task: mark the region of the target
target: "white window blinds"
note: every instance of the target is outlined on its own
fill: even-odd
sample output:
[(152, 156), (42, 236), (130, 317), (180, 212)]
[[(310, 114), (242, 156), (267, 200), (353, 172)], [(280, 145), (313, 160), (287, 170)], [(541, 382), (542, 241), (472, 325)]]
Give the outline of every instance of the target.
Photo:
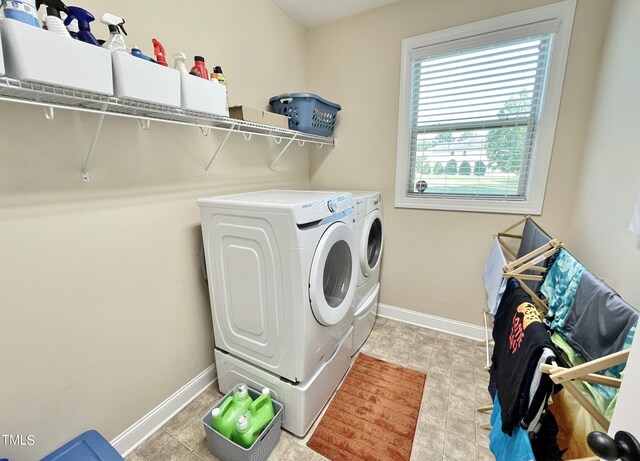
[(553, 33), (538, 35), (496, 42), (449, 52), (437, 52), (440, 45), (420, 49), (412, 60), (411, 111), (410, 115), (411, 141), (406, 190), (408, 194), (453, 198), (457, 197), (505, 200), (525, 200), (535, 152), (536, 131), (544, 98)]

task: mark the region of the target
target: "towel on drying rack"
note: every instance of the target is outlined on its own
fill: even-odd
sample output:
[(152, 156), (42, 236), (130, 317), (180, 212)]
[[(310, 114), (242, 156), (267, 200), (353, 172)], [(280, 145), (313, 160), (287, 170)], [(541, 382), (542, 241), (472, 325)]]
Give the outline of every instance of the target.
[(501, 409), (498, 396), (494, 399), (494, 407), (491, 416), (491, 424), (492, 428), (489, 437), (489, 443), (490, 451), (494, 454), (496, 461), (536, 461), (533, 452), (529, 438), (526, 431), (518, 427), (515, 428), (511, 437), (500, 430), (502, 425), (501, 416)]
[(487, 259), (482, 277), (487, 295), (487, 303), (490, 313), (495, 316), (503, 294), (506, 288), (506, 280), (503, 276), (503, 268), (507, 263), (500, 243), (497, 238), (494, 238), (489, 255)]
[[(519, 246), (516, 258), (520, 258), (535, 250), (553, 239), (540, 227), (531, 218), (527, 218), (524, 225), (522, 233), (520, 246)], [(533, 292), (537, 292), (541, 283), (540, 281), (523, 281)], [(528, 270), (523, 272), (523, 274), (530, 275), (541, 275), (538, 273)], [(542, 267), (546, 267), (546, 260), (537, 263), (536, 266)]]
[(586, 270), (569, 252), (564, 249), (560, 249), (555, 260), (548, 270), (545, 278), (540, 289), (541, 293), (547, 298), (548, 304), (548, 311), (546, 317), (550, 322), (550, 326), (552, 330), (563, 330), (567, 317), (573, 304), (576, 292), (581, 279)]
[[(588, 361), (594, 360), (630, 347), (632, 342), (639, 316), (638, 311), (626, 302), (610, 287), (587, 270), (583, 275), (577, 288), (573, 304), (567, 316), (561, 332), (568, 343)], [(612, 372), (618, 378), (625, 364), (616, 367)]]
[(521, 427), (529, 432), (535, 431), (539, 422), (543, 412), (547, 407), (548, 400), (552, 393), (556, 392), (562, 387), (555, 385), (548, 374), (541, 373), (541, 364), (547, 364), (558, 363), (556, 350), (545, 347), (538, 361), (531, 366), (526, 382), (531, 384), (526, 388), (521, 403), (520, 413), (522, 417), (520, 424)]

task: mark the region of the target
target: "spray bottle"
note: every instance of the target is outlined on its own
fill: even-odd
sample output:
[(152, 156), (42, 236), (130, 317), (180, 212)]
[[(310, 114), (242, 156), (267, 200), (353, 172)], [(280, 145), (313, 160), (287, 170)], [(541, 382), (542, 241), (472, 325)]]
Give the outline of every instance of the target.
[(178, 52), (173, 55), (174, 63), (174, 68), (178, 70), (182, 73), (184, 74), (188, 74), (189, 72), (186, 66), (186, 62), (187, 56), (182, 52)]
[(5, 17), (11, 19), (19, 21), (36, 27), (40, 27), (40, 23), (38, 19), (35, 0), (3, 0), (2, 3)]
[(195, 63), (190, 72), (193, 75), (209, 80), (209, 75), (208, 71), (206, 67), (205, 60), (202, 56), (195, 56), (194, 59)]
[(153, 38), (152, 43), (154, 47), (154, 54), (156, 58), (157, 63), (163, 66), (168, 67), (168, 62), (167, 64), (165, 50), (163, 46), (157, 39)]
[(77, 33), (78, 39), (86, 43), (98, 46), (100, 45), (91, 31), (90, 26), (90, 22), (94, 22), (95, 18), (90, 12), (82, 8), (74, 6), (69, 6), (68, 9), (69, 13), (64, 23), (71, 32), (71, 27), (73, 27), (74, 19), (77, 24), (78, 29)]
[(61, 11), (69, 14), (67, 8), (61, 0), (36, 0), (36, 8), (39, 9), (42, 4), (46, 5), (47, 14), (45, 18), (47, 26), (47, 30), (61, 36), (71, 38), (70, 34), (61, 18)]
[(101, 22), (109, 27), (110, 37), (102, 46), (112, 51), (127, 51), (126, 45), (124, 39), (120, 31), (126, 35), (127, 35), (126, 31), (124, 28), (125, 20), (109, 13), (105, 13), (101, 18)]
[(140, 49), (135, 45), (133, 46), (131, 50), (131, 55), (132, 55), (141, 59), (154, 63), (156, 63), (156, 61), (152, 58), (142, 53)]
[(65, 18), (64, 23), (68, 31), (72, 38), (76, 39), (74, 40), (79, 40), (79, 27), (78, 22), (76, 18), (70, 15), (69, 15)]

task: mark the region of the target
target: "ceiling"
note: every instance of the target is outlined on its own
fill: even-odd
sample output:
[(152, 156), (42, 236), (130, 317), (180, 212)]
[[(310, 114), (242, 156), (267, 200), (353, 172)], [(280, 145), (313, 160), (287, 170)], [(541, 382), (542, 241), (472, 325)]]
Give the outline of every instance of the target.
[(307, 27), (312, 27), (340, 20), (344, 18), (400, 1), (401, 0), (272, 0), (276, 5), (299, 23)]

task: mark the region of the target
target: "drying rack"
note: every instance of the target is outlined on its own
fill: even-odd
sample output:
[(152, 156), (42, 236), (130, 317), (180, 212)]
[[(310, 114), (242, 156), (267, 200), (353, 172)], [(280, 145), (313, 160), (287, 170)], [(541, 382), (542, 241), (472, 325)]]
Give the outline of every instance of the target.
[[(522, 242), (523, 232), (519, 234), (513, 231), (531, 219), (528, 215), (494, 236), (506, 254), (505, 259), (511, 259), (502, 269), (504, 278), (512, 277), (518, 280), (525, 291), (529, 294), (541, 317), (545, 315), (548, 310), (547, 301), (539, 297), (535, 291), (530, 288), (526, 282), (542, 282), (547, 267), (537, 265), (553, 256), (564, 244), (558, 240), (552, 238), (547, 242), (518, 258), (518, 249), (514, 249), (511, 240), (518, 240)], [(624, 350), (568, 368), (552, 365), (544, 364), (540, 366), (540, 371), (548, 375), (555, 384), (561, 384), (590, 415), (599, 424), (607, 431), (610, 425), (610, 421), (576, 386), (575, 381), (580, 381), (607, 386), (619, 389), (622, 383), (621, 379), (601, 375), (596, 373), (614, 366), (626, 363), (629, 356), (629, 350)], [(489, 339), (489, 323), (490, 313), (487, 306), (482, 310), (485, 327), (485, 341), (479, 344), (484, 344), (486, 348), (487, 362), (486, 371), (490, 369), (489, 347), (493, 341)], [(477, 412), (488, 413), (493, 410), (493, 404), (477, 408)], [(598, 461), (598, 457), (586, 457), (576, 461)], [(490, 429), (490, 424), (481, 424), (481, 428)]]
[[(509, 255), (504, 257), (507, 263), (502, 269), (502, 275), (503, 279), (514, 278), (520, 282), (523, 289), (531, 296), (533, 303), (541, 315), (545, 314), (548, 309), (546, 301), (540, 298), (529, 286), (525, 281), (541, 282), (547, 269), (546, 267), (538, 265), (554, 255), (563, 245), (559, 240), (550, 238), (549, 241), (523, 255), (518, 257), (519, 249), (514, 249), (511, 242), (507, 240), (518, 240), (522, 243), (525, 225), (529, 219), (537, 229), (547, 234), (530, 216), (526, 215), (521, 219), (502, 231), (498, 232), (494, 237), (499, 243), (504, 253)], [(488, 371), (490, 367), (490, 353), (489, 349), (492, 342), (489, 331), (490, 318), (491, 314), (487, 305), (482, 310), (485, 333), (485, 341), (480, 344), (485, 345), (486, 353), (486, 363), (485, 370)], [(521, 233), (514, 233), (514, 229), (522, 226)]]

